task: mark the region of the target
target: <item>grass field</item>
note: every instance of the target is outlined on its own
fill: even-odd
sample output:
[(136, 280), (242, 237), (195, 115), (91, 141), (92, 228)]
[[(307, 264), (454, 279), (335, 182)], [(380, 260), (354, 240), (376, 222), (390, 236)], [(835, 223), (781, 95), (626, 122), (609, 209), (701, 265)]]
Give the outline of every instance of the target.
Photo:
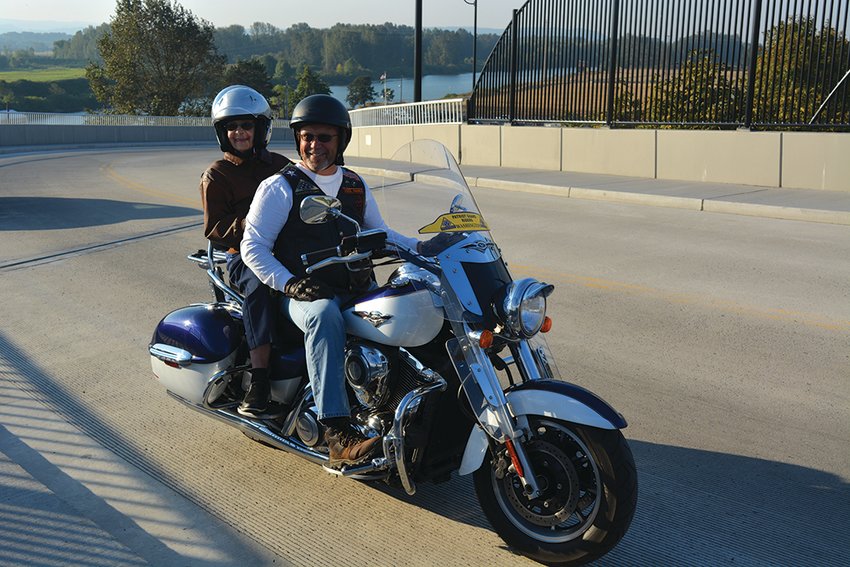
[(71, 68), (67, 67), (55, 67), (54, 68), (10, 71), (0, 71), (0, 80), (10, 82), (21, 80), (26, 80), (36, 82), (47, 82), (70, 79), (85, 78), (85, 69), (80, 67)]

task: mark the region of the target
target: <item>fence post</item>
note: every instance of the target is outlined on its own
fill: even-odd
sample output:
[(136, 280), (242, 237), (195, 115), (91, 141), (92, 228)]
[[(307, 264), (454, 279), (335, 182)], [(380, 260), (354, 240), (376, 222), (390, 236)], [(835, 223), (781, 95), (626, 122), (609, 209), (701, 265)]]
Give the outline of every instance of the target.
[(614, 117), (614, 106), (616, 73), (618, 62), (618, 39), (619, 17), (619, 0), (612, 0), (612, 6), (609, 37), (609, 67), (607, 91), (606, 123), (609, 127), (613, 127)]
[(518, 9), (513, 9), (512, 13), (511, 34), (511, 50), (510, 73), (509, 106), (509, 123), (513, 123), (516, 117), (517, 62), (518, 54), (518, 13)]
[(757, 62), (759, 37), (762, 7), (762, 0), (755, 0), (754, 5), (754, 11), (752, 20), (751, 41), (751, 51), (750, 55), (747, 86), (745, 122), (744, 127), (751, 130), (752, 125), (754, 106), (755, 76)]

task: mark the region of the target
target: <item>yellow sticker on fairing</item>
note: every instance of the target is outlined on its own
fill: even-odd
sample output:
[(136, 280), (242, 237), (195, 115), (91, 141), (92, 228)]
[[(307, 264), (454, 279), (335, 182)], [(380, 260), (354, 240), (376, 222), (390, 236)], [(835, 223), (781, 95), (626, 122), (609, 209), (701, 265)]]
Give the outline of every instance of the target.
[(440, 216), (433, 222), (419, 229), (419, 234), (449, 232), (489, 231), (489, 227), (479, 213), (469, 212), (460, 212), (458, 213), (447, 213)]

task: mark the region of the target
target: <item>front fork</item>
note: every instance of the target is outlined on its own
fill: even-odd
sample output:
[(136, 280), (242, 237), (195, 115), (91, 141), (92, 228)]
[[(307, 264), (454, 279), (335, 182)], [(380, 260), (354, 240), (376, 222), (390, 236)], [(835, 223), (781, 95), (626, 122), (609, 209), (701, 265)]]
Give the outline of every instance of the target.
[[(534, 471), (524, 447), (523, 442), (528, 430), (528, 424), (524, 417), (515, 419), (509, 410), (508, 402), (492, 363), (480, 347), (471, 340), (450, 341), (447, 346), (451, 357), (462, 380), (464, 389), (477, 416), (480, 424), (490, 437), (505, 445), (516, 473), (522, 484), (525, 495), (530, 499), (539, 497), (539, 489)], [(536, 380), (541, 376), (527, 343), (523, 340), (519, 346), (519, 365), (523, 368), (522, 372), (525, 379)], [(467, 360), (474, 361), (467, 365)]]

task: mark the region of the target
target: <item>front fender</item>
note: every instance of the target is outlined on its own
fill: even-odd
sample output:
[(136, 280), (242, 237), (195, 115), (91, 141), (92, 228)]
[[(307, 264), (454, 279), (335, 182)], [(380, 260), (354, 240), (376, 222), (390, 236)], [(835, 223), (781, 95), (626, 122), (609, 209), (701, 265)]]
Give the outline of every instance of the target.
[[(579, 386), (565, 382), (545, 380), (534, 380), (509, 388), (505, 393), (512, 415), (537, 415), (559, 420), (602, 429), (621, 429), (626, 427), (627, 423), (623, 416), (598, 396)], [(474, 427), (468, 439), (458, 474), (465, 475), (475, 471), (481, 466), (488, 447), (487, 433), (480, 427)]]

